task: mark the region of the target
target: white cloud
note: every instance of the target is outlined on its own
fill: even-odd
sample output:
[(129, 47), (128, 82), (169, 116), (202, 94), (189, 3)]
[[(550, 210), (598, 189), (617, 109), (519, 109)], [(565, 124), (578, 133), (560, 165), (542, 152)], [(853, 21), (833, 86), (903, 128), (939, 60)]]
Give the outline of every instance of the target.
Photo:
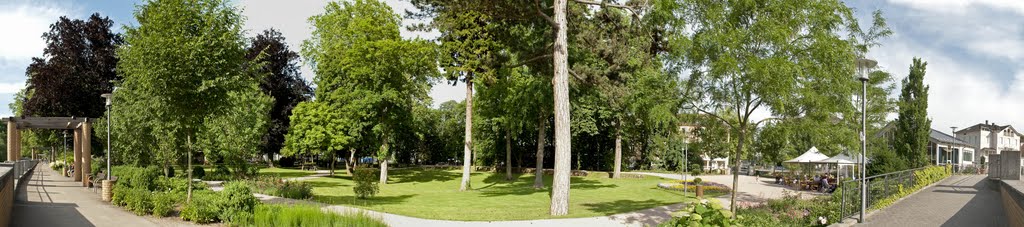
[(0, 94), (12, 94), (16, 93), (20, 91), (24, 88), (24, 83), (0, 83)]
[(32, 57), (41, 57), (46, 42), (40, 36), (49, 30), (49, 26), (56, 18), (68, 14), (60, 8), (30, 5), (10, 6), (3, 10), (0, 10), (0, 21), (4, 21), (0, 26), (0, 31), (4, 31), (4, 35), (0, 35), (0, 43), (5, 44), (0, 46), (0, 67), (19, 67), (28, 64)]
[[(1024, 89), (1024, 69), (1018, 69), (1016, 77), (1013, 81), (992, 80), (999, 77), (968, 63), (961, 62), (952, 55), (921, 46), (910, 40), (898, 39), (868, 54), (878, 59), (879, 65), (895, 75), (899, 80), (906, 76), (913, 57), (919, 57), (928, 63), (924, 82), (929, 86), (929, 115), (932, 119), (932, 129), (944, 130), (952, 126), (964, 128), (987, 120), (1002, 124), (1024, 125)], [(1008, 84), (1011, 89), (1000, 89)]]
[(945, 13), (963, 13), (965, 9), (974, 6), (983, 6), (998, 9), (1005, 9), (1010, 10), (1024, 15), (1024, 1), (1014, 0), (890, 0), (891, 3), (905, 5), (920, 10), (931, 11)]

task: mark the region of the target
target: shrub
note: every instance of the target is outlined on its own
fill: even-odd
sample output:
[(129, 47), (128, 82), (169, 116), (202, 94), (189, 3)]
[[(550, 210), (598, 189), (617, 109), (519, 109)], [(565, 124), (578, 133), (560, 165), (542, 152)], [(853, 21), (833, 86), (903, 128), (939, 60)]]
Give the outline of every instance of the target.
[(223, 202), (220, 202), (221, 198), (218, 193), (211, 191), (194, 191), (192, 200), (184, 205), (180, 214), (182, 219), (202, 224), (215, 222), (219, 220), (219, 216), (221, 212), (219, 205)]
[(364, 199), (370, 197), (374, 196), (379, 190), (377, 183), (379, 179), (378, 170), (373, 168), (359, 168), (355, 170), (353, 180), (355, 181), (355, 185), (353, 189), (358, 198)]
[(693, 181), (693, 184), (697, 185), (701, 185), (703, 182), (703, 180), (702, 179), (698, 177), (699, 178), (695, 178)]
[(702, 200), (698, 203), (692, 203), (685, 209), (681, 212), (674, 213), (673, 216), (679, 217), (662, 224), (662, 226), (733, 226), (735, 221), (731, 216), (733, 215), (727, 210), (722, 209), (721, 205), (714, 201)]
[(701, 174), (702, 170), (702, 169), (699, 164), (692, 164), (690, 167), (690, 172), (691, 176), (697, 176)]
[(147, 168), (137, 167), (119, 166), (111, 170), (119, 177), (116, 183), (118, 187), (140, 188), (148, 190), (154, 190), (156, 186), (155, 181), (161, 174), (161, 169), (155, 166), (145, 167)]
[(339, 214), (322, 211), (319, 207), (304, 205), (285, 206), (279, 205), (260, 205), (255, 208), (251, 225), (256, 226), (277, 226), (281, 227), (302, 226), (364, 226), (368, 227), (379, 226), (388, 226), (380, 220), (368, 216), (362, 213)]
[(152, 212), (153, 206), (152, 200), (153, 194), (152, 192), (144, 188), (130, 188), (125, 192), (127, 193), (124, 199), (126, 208), (136, 214), (140, 215), (149, 214)]
[(192, 171), (192, 178), (195, 179), (206, 179), (204, 178), (206, 174), (205, 171), (202, 166), (193, 166)]
[(154, 193), (153, 199), (153, 203), (152, 214), (159, 217), (164, 217), (168, 216), (177, 204), (182, 194), (179, 193), (165, 192)]
[(131, 188), (126, 186), (120, 185), (115, 185), (112, 190), (112, 194), (111, 201), (112, 205), (119, 206), (125, 206), (126, 204), (127, 191)]
[(219, 206), (221, 208), (220, 219), (227, 222), (239, 222), (237, 218), (242, 217), (247, 214), (251, 214), (254, 208), (260, 201), (254, 197), (250, 189), (246, 184), (239, 182), (231, 182), (226, 185), (224, 190), (222, 193), (223, 199), (219, 200), (222, 202)]
[(299, 181), (285, 181), (277, 177), (260, 177), (258, 178), (247, 181), (253, 188), (257, 192), (270, 195), (294, 199), (307, 199), (312, 197), (312, 186), (305, 182)]
[(106, 162), (93, 159), (91, 163), (90, 170), (90, 175), (95, 176), (100, 172), (105, 170)]

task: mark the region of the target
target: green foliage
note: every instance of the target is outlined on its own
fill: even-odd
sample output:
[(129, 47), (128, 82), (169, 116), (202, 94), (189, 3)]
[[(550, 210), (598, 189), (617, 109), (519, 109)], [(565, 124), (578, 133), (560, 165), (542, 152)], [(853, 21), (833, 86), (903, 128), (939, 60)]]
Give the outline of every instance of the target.
[[(247, 118), (253, 115), (259, 115), (259, 103), (249, 103), (239, 108), (238, 95), (258, 93), (257, 80), (249, 73), (250, 67), (244, 57), (243, 17), (229, 2), (217, 0), (154, 0), (138, 6), (134, 13), (138, 26), (125, 26), (125, 41), (131, 45), (122, 45), (116, 52), (121, 61), (117, 66), (118, 74), (125, 76), (114, 95), (118, 108), (112, 108), (118, 121), (113, 121), (113, 131), (117, 131), (114, 143), (121, 156), (118, 160), (137, 165), (159, 164), (165, 166), (175, 164), (190, 152), (203, 150), (189, 150), (190, 146), (205, 143), (196, 135), (203, 135), (202, 139), (230, 141), (229, 136), (239, 136), (241, 140), (250, 138), (232, 128), (222, 129), (216, 127), (220, 125), (229, 126), (223, 121), (230, 121), (238, 127), (262, 128), (258, 118)], [(203, 149), (221, 148), (216, 146)], [(254, 140), (246, 143), (259, 143)]]
[(679, 218), (661, 224), (660, 226), (676, 226), (680, 227), (691, 226), (721, 226), (725, 227), (732, 226), (736, 226), (737, 222), (732, 218), (732, 214), (730, 211), (726, 210), (715, 200), (702, 200), (702, 201), (689, 204), (686, 209), (685, 209), (672, 215)]
[(313, 197), (312, 186), (308, 183), (302, 181), (286, 180), (276, 177), (260, 177), (246, 182), (252, 186), (255, 191), (264, 194), (294, 199), (308, 199)]
[(153, 193), (145, 188), (130, 188), (125, 191), (121, 191), (125, 193), (124, 202), (126, 208), (134, 213), (138, 215), (143, 215), (152, 213), (153, 205)]
[(179, 198), (183, 198), (183, 194), (179, 193), (171, 192), (158, 192), (153, 194), (152, 205), (153, 203), (152, 212), (153, 215), (159, 217), (164, 217), (169, 216), (181, 199)]
[(106, 164), (105, 160), (92, 159), (90, 169), (90, 175), (95, 176), (101, 172), (106, 171), (105, 166), (106, 168)]
[(191, 202), (184, 204), (180, 214), (181, 218), (184, 220), (190, 221), (202, 224), (216, 222), (218, 221), (222, 211), (220, 207), (223, 199), (218, 193), (211, 191), (195, 191)]
[(158, 186), (154, 183), (162, 174), (162, 173), (159, 167), (153, 166), (143, 168), (141, 167), (115, 166), (112, 171), (118, 176), (118, 180), (116, 182), (116, 187), (136, 188), (153, 191)]
[(221, 209), (219, 219), (229, 223), (239, 222), (242, 220), (246, 220), (251, 217), (254, 207), (259, 203), (258, 199), (254, 197), (249, 187), (244, 182), (229, 182), (221, 193), (223, 197), (220, 201), (222, 203), (217, 206)]
[(380, 220), (361, 213), (339, 214), (331, 212), (325, 212), (319, 207), (304, 205), (259, 205), (255, 207), (253, 222), (246, 226), (265, 226), (288, 227), (311, 226), (358, 226), (362, 227), (379, 226), (388, 226)]
[(377, 184), (379, 176), (378, 174), (378, 170), (373, 168), (356, 168), (353, 174), (353, 180), (356, 184), (353, 188), (357, 198), (364, 199), (374, 196), (379, 190), (379, 188)]
[(699, 178), (695, 178), (693, 181), (693, 183), (697, 185), (701, 185), (703, 181), (702, 179), (698, 177)]
[(701, 174), (703, 172), (701, 166), (698, 164), (691, 164), (689, 172), (691, 176), (697, 176)]
[(430, 87), (429, 79), (437, 75), (437, 55), (431, 42), (424, 40), (406, 40), (401, 38), (399, 30), (400, 16), (394, 13), (388, 5), (376, 0), (361, 0), (352, 2), (328, 2), (323, 14), (312, 16), (309, 20), (314, 29), (310, 39), (303, 42), (302, 54), (316, 73), (314, 80), (317, 86), (315, 102), (324, 102), (312, 112), (336, 112), (342, 116), (322, 120), (331, 120), (325, 125), (326, 130), (312, 129), (313, 132), (337, 132), (326, 136), (308, 136), (316, 147), (331, 149), (320, 152), (336, 151), (340, 148), (353, 146), (339, 142), (347, 136), (352, 138), (352, 142), (369, 147), (380, 147), (375, 156), (381, 159), (390, 158), (389, 147), (397, 133), (410, 126), (413, 105), (428, 99), (427, 93)]
[(919, 170), (913, 172), (914, 176), (914, 180), (911, 185), (898, 184), (894, 193), (883, 198), (873, 203), (869, 209), (874, 210), (881, 209), (887, 207), (896, 201), (929, 185), (944, 179), (950, 176), (950, 169), (945, 166), (930, 166), (923, 169)]
[(927, 157), (931, 122), (927, 115), (928, 101), (928, 93), (929, 87), (924, 84), (924, 79), (927, 63), (918, 58), (914, 58), (911, 66), (909, 75), (902, 81), (902, 89), (899, 100), (899, 114), (894, 123), (896, 127), (893, 140), (897, 156), (905, 158), (908, 169), (915, 168), (927, 165), (928, 161)]

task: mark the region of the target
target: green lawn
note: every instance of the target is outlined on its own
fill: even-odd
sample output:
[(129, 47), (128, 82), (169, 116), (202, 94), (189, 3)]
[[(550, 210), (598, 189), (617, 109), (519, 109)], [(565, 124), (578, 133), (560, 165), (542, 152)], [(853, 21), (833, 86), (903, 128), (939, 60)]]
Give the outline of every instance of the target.
[[(269, 168), (263, 168), (259, 170), (259, 174), (265, 176), (274, 176), (282, 178), (291, 178), (302, 177), (312, 175), (316, 173), (314, 171), (302, 170), (298, 169), (282, 168), (271, 167)], [(343, 173), (344, 171), (342, 168), (341, 172)], [(337, 173), (340, 170), (336, 170)]]
[[(461, 173), (457, 171), (405, 169), (389, 171), (389, 184), (380, 186), (380, 192), (373, 198), (365, 200), (356, 199), (352, 190), (353, 184), (351, 176), (345, 175), (307, 180), (313, 187), (314, 199), (320, 202), (353, 206), (391, 213), (423, 218), (454, 220), (522, 220), (555, 218), (549, 215), (550, 189), (535, 190), (531, 187), (534, 179), (532, 174), (522, 174), (515, 182), (504, 181), (504, 174), (482, 173), (472, 173), (472, 184), (474, 190), (466, 192), (459, 192)], [(606, 174), (595, 174), (601, 176), (573, 177), (571, 181), (570, 202), (570, 213), (562, 218), (602, 216), (639, 210), (664, 205), (679, 203), (684, 200), (683, 193), (657, 189), (656, 184), (669, 180), (653, 177), (638, 179), (609, 179)], [(546, 185), (551, 186), (551, 176), (546, 176)], [(685, 200), (694, 200), (692, 192)]]

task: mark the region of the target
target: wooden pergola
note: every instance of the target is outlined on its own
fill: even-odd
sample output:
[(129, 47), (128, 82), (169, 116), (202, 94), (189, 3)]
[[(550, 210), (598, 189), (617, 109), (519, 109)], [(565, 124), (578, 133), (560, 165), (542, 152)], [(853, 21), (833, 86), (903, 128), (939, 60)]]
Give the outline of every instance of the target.
[(81, 181), (83, 187), (87, 187), (89, 182), (89, 172), (91, 164), (91, 122), (89, 118), (67, 117), (27, 117), (23, 116), (19, 117), (2, 118), (7, 124), (7, 161), (15, 161), (21, 158), (21, 130), (30, 129), (61, 129), (63, 130), (74, 129), (74, 143), (73, 148), (74, 160), (72, 164), (74, 173), (72, 177), (76, 181)]

